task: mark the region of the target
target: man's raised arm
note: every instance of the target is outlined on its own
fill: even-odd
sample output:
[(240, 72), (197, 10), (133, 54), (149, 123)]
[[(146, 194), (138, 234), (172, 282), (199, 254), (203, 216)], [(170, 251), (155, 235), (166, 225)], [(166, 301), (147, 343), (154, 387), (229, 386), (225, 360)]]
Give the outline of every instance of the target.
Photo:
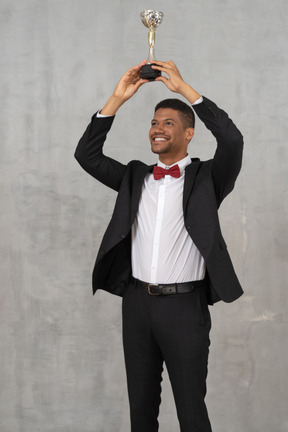
[(217, 200), (219, 206), (221, 202), (233, 188), (237, 177), (241, 168), (243, 147), (243, 138), (241, 133), (230, 118), (226, 112), (221, 109), (214, 103), (208, 99), (202, 96), (183, 80), (175, 64), (171, 61), (165, 62), (155, 61), (153, 68), (165, 73), (169, 77), (161, 76), (155, 79), (158, 81), (162, 81), (170, 91), (180, 94), (188, 100), (193, 107), (198, 116), (215, 137), (217, 141), (217, 148), (213, 160), (212, 169), (212, 173)]
[(155, 61), (155, 66), (151, 66), (154, 68), (168, 75), (168, 78), (164, 76), (157, 77), (155, 81), (162, 81), (167, 87), (171, 91), (179, 94), (186, 98), (188, 102), (192, 105), (201, 98), (201, 95), (188, 84), (184, 81), (179, 71), (173, 61), (169, 61), (165, 62)]
[(141, 79), (140, 76), (141, 67), (146, 64), (146, 60), (137, 65), (131, 68), (126, 71), (119, 81), (115, 88), (113, 93), (101, 111), (101, 115), (110, 116), (115, 115), (119, 108), (129, 99), (134, 95), (143, 84), (149, 82), (148, 80)]
[(119, 81), (112, 94), (101, 111), (101, 115), (98, 113), (93, 116), (91, 121), (79, 142), (75, 152), (75, 157), (84, 170), (101, 182), (107, 186), (118, 191), (123, 177), (126, 171), (126, 166), (119, 162), (103, 154), (103, 146), (107, 135), (113, 123), (114, 116), (119, 108), (138, 91), (141, 85), (149, 81), (140, 79), (140, 72), (141, 68), (147, 61), (143, 61), (138, 65), (133, 67), (126, 71)]

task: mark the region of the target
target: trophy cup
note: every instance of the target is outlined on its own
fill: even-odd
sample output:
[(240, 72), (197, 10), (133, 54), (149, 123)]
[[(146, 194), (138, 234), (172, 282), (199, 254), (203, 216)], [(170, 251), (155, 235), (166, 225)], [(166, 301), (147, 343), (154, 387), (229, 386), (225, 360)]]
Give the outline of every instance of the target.
[(140, 78), (144, 79), (148, 79), (150, 81), (154, 81), (156, 77), (160, 76), (161, 72), (152, 68), (153, 63), (156, 59), (154, 50), (155, 40), (155, 29), (161, 24), (163, 17), (163, 13), (159, 11), (151, 10), (146, 10), (141, 13), (141, 18), (143, 23), (149, 30), (148, 37), (149, 49), (149, 53), (146, 65), (142, 66), (140, 74)]

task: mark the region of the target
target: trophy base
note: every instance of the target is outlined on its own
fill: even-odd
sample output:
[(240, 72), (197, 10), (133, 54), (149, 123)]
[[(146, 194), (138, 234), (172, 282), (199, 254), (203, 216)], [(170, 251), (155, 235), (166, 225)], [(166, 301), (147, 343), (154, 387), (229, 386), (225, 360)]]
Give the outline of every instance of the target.
[(142, 66), (140, 74), (140, 78), (142, 79), (146, 79), (150, 81), (154, 81), (157, 77), (161, 76), (161, 71), (155, 70), (157, 69), (152, 69), (152, 67), (153, 63), (149, 64), (147, 64)]

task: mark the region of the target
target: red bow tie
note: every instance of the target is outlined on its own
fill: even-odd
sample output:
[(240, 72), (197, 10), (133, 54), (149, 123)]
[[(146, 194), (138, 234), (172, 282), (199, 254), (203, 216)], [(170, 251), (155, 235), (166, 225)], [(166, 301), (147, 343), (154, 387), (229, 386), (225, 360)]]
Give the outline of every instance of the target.
[(178, 165), (175, 165), (168, 169), (164, 169), (164, 168), (158, 166), (154, 166), (153, 171), (154, 179), (157, 180), (162, 178), (166, 175), (169, 175), (173, 177), (178, 178), (180, 177), (180, 170)]

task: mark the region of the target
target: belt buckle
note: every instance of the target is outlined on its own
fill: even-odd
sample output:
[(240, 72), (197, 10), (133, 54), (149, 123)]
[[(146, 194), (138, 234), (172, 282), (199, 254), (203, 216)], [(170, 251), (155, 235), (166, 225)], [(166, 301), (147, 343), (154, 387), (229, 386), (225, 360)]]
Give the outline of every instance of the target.
[(148, 284), (148, 292), (150, 295), (154, 295), (155, 296), (160, 295), (159, 292), (151, 292), (151, 288), (156, 287), (158, 287), (158, 284), (155, 284), (152, 283)]

